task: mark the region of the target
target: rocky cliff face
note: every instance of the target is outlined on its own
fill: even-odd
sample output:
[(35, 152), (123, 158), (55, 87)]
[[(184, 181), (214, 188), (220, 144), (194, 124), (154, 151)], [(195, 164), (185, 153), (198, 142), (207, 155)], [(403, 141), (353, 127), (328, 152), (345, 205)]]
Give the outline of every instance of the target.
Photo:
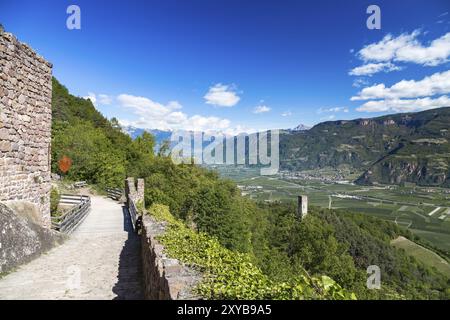
[(450, 171), (448, 165), (450, 158), (442, 159), (442, 162), (440, 163), (434, 159), (431, 160), (426, 158), (390, 157), (376, 164), (362, 174), (355, 182), (359, 184), (371, 184), (375, 183), (392, 184), (400, 184), (406, 182), (415, 183), (419, 185), (436, 186), (450, 187)]

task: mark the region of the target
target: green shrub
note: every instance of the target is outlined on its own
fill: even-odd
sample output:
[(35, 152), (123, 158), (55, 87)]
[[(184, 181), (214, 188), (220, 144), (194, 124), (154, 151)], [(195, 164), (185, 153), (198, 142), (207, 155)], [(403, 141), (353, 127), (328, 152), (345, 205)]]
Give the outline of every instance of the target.
[(59, 213), (57, 213), (59, 201), (60, 201), (60, 194), (56, 188), (52, 187), (50, 195), (50, 208), (51, 216), (55, 216)]

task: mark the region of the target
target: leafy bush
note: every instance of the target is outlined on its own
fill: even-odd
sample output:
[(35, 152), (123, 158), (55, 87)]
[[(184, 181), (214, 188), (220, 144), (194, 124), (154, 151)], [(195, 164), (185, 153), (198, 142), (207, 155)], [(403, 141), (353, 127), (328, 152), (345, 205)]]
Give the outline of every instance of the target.
[(52, 144), (53, 172), (59, 171), (57, 160), (65, 156), (72, 160), (72, 166), (66, 174), (66, 177), (73, 180), (85, 180), (103, 187), (114, 187), (121, 186), (125, 177), (124, 157), (119, 150), (118, 151), (101, 129), (94, 127), (91, 123), (79, 121), (69, 125), (62, 123), (55, 123), (53, 133)]
[(224, 179), (220, 179), (217, 173), (189, 164), (175, 165), (169, 157), (155, 157), (151, 164), (144, 173), (145, 179), (145, 204), (150, 205), (157, 203), (168, 205), (172, 214), (176, 217), (182, 219), (188, 224), (195, 227), (196, 231), (205, 232), (217, 238), (222, 245), (229, 249), (241, 252), (251, 252), (251, 235), (249, 223), (249, 206), (246, 199), (242, 198), (234, 183)]
[(60, 199), (60, 194), (56, 188), (52, 187), (50, 195), (50, 208), (51, 216), (55, 216), (59, 213), (56, 211), (58, 210), (58, 206)]

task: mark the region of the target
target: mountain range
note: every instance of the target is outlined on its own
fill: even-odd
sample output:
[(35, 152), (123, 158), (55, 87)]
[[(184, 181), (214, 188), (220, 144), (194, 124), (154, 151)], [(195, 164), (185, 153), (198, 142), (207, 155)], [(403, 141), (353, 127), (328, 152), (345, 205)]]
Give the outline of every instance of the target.
[(280, 138), (280, 158), (282, 168), (289, 170), (305, 170), (318, 169), (327, 167), (338, 168), (346, 166), (362, 174), (355, 182), (359, 184), (372, 184), (376, 183), (397, 184), (408, 182), (421, 185), (444, 186), (450, 186), (450, 146), (449, 142), (450, 132), (450, 108), (446, 107), (414, 113), (406, 113), (382, 116), (377, 118), (334, 121), (323, 122), (306, 131), (298, 132), (285, 131)]
[(310, 129), (311, 129), (311, 127), (303, 124), (299, 124), (299, 125), (292, 129), (289, 130), (294, 131), (306, 131)]
[[(302, 124), (292, 129), (282, 130), (280, 137), (280, 157), (281, 169), (294, 171), (311, 170), (327, 168), (339, 169), (345, 167), (360, 174), (359, 178), (354, 181), (359, 184), (400, 184), (406, 182), (432, 186), (450, 186), (450, 146), (449, 142), (450, 132), (450, 108), (446, 107), (414, 113), (406, 113), (389, 115), (373, 118), (365, 118), (350, 120), (329, 121), (320, 123), (311, 128)], [(171, 131), (155, 130), (146, 130), (154, 135), (158, 146), (165, 140), (170, 139)], [(123, 130), (135, 138), (144, 132), (144, 128), (124, 127)]]
[[(133, 139), (135, 139), (140, 136), (145, 132), (151, 133), (155, 137), (156, 145), (161, 145), (162, 142), (166, 140), (170, 140), (171, 135), (173, 131), (171, 130), (149, 129), (140, 128), (129, 125), (127, 126), (122, 126), (122, 131), (127, 134)], [(299, 125), (291, 129), (287, 129), (288, 131), (295, 132), (306, 131), (312, 128), (311, 127), (303, 124), (299, 124)]]
[(122, 131), (126, 133), (131, 136), (132, 139), (135, 139), (140, 136), (145, 132), (151, 133), (155, 138), (155, 141), (159, 144), (166, 140), (170, 139), (172, 132), (173, 131), (167, 130), (151, 129), (147, 129), (139, 128), (132, 126), (122, 126)]

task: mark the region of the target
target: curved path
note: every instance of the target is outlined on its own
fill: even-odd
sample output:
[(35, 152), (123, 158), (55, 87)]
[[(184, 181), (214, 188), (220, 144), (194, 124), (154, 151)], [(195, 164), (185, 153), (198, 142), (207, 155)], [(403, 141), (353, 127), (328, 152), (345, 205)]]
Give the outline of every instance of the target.
[(21, 267), (16, 271), (0, 279), (0, 299), (142, 299), (140, 248), (140, 239), (132, 230), (131, 223), (126, 208), (110, 199), (96, 196), (91, 196), (91, 211), (84, 221), (63, 245), (55, 248), (33, 261)]

